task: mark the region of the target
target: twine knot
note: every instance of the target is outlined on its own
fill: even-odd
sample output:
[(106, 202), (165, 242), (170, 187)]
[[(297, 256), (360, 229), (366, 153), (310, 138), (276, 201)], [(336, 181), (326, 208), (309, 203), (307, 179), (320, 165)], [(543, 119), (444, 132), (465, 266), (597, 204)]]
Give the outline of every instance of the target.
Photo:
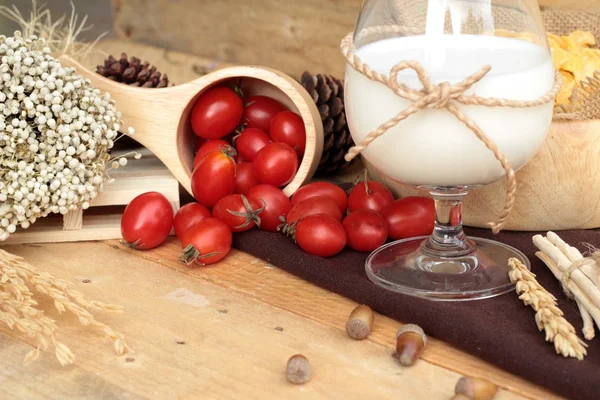
[(571, 275), (577, 270), (579, 270), (583, 267), (588, 265), (592, 267), (597, 271), (598, 265), (595, 259), (591, 258), (584, 258), (573, 262), (569, 267), (564, 273), (560, 280), (562, 288), (567, 297), (571, 299), (575, 297), (569, 288), (568, 289), (568, 284), (571, 279)]
[[(352, 34), (348, 34), (342, 41), (341, 46), (342, 53), (351, 67), (371, 80), (384, 84), (400, 97), (412, 101), (411, 105), (367, 135), (362, 141), (351, 148), (345, 156), (346, 161), (350, 161), (361, 153), (375, 140), (397, 124), (411, 115), (425, 108), (446, 109), (475, 134), (494, 155), (505, 171), (507, 180), (507, 193), (503, 211), (498, 218), (497, 222), (488, 224), (494, 233), (498, 233), (504, 226), (514, 205), (517, 187), (515, 173), (508, 160), (498, 147), (482, 130), (476, 123), (460, 110), (455, 103), (493, 107), (505, 107), (522, 108), (539, 106), (554, 100), (562, 84), (560, 75), (556, 72), (554, 86), (548, 93), (538, 99), (531, 101), (520, 101), (491, 98), (484, 98), (474, 95), (465, 95), (465, 92), (478, 82), (491, 70), (491, 66), (485, 66), (465, 79), (453, 85), (448, 82), (444, 82), (434, 85), (421, 65), (415, 61), (402, 61), (392, 67), (389, 77), (372, 70), (369, 65), (362, 62), (355, 52)], [(422, 85), (422, 90), (415, 90), (398, 81), (398, 74), (405, 69), (413, 69)], [(357, 37), (363, 38), (369, 35), (402, 31), (402, 27), (392, 26), (381, 26), (369, 28), (360, 32)]]

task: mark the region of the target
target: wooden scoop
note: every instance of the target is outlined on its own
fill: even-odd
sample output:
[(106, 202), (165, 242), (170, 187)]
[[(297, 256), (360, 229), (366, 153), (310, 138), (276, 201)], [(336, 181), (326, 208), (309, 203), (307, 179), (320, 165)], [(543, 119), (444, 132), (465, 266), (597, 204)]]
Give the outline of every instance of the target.
[(299, 83), (284, 73), (268, 68), (252, 66), (243, 66), (220, 69), (187, 83), (171, 87), (157, 89), (135, 87), (113, 81), (87, 69), (68, 56), (61, 56), (60, 61), (63, 66), (76, 68), (77, 72), (90, 81), (94, 87), (104, 92), (109, 92), (122, 116), (125, 128), (131, 126), (136, 130), (132, 138), (148, 149), (161, 160), (185, 189), (191, 194), (191, 180), (193, 160), (193, 134), (189, 120), (190, 113), (197, 98), (206, 90), (213, 86), (241, 80), (241, 87), (245, 96), (264, 95), (276, 99), (301, 116), (305, 124), (307, 137), (305, 153), (295, 177), (283, 190), (288, 196), (292, 194), (304, 183), (311, 179), (317, 169), (323, 149), (323, 128), (319, 112), (312, 98)]

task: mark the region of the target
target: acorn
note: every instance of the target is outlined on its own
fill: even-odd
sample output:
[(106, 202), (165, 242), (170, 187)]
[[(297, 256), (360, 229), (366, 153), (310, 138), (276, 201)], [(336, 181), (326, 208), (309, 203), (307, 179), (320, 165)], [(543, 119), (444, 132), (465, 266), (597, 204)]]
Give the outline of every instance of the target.
[(463, 377), (456, 383), (455, 392), (458, 395), (463, 395), (472, 400), (490, 400), (495, 396), (499, 388), (493, 383), (484, 379), (469, 377)]
[(306, 383), (310, 379), (311, 373), (311, 368), (309, 363), (306, 357), (300, 354), (293, 355), (288, 361), (286, 368), (286, 378), (290, 383), (297, 384), (302, 384)]
[(406, 324), (399, 328), (397, 335), (396, 352), (392, 355), (402, 366), (412, 366), (421, 356), (426, 346), (427, 338), (423, 330), (419, 326), (412, 324)]
[(351, 338), (358, 340), (366, 339), (372, 331), (374, 320), (374, 314), (371, 308), (365, 305), (359, 305), (350, 314), (346, 327), (346, 331)]

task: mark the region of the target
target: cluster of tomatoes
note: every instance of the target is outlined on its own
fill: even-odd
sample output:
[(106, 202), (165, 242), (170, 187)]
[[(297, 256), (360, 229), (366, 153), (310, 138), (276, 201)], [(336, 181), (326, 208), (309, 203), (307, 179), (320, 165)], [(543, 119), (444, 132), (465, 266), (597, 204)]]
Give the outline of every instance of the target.
[(252, 96), (245, 98), (236, 91), (226, 87), (215, 87), (202, 94), (195, 104), (191, 114), (191, 127), (197, 137), (192, 180), (192, 190), (197, 201), (211, 207), (222, 197), (233, 192), (247, 194), (250, 188), (261, 183), (282, 187), (289, 183), (295, 176), (305, 151), (306, 139), (305, 125), (301, 117), (288, 109), (277, 100), (264, 96)]
[(323, 257), (329, 257), (339, 253), (347, 246), (362, 253), (372, 251), (389, 239), (398, 239), (432, 233), (435, 212), (432, 199), (412, 197), (395, 200), (388, 188), (378, 182), (367, 181), (356, 184), (348, 194), (339, 186), (325, 182), (313, 182), (302, 187), (290, 198), (280, 189), (293, 179), (305, 150), (306, 134), (302, 118), (274, 99), (263, 96), (243, 97), (239, 91), (226, 87), (214, 87), (202, 94), (195, 103), (191, 115), (191, 128), (198, 138), (191, 183), (192, 192), (196, 202), (182, 206), (174, 216), (171, 205), (164, 196), (156, 192), (149, 192), (136, 197), (127, 207), (122, 217), (121, 226), (123, 239), (140, 250), (152, 249), (162, 243), (173, 229), (182, 244), (182, 260), (203, 265), (216, 263), (227, 255), (232, 245), (232, 233), (245, 231), (257, 227), (262, 230), (287, 234), (307, 253)]
[(267, 184), (259, 184), (249, 190), (247, 195), (236, 193), (227, 195), (217, 201), (211, 209), (200, 203), (191, 203), (181, 207), (174, 217), (168, 200), (158, 192), (143, 193), (130, 203), (123, 214), (122, 225), (123, 239), (139, 249), (149, 249), (157, 246), (165, 240), (173, 227), (177, 237), (182, 241), (183, 261), (205, 265), (212, 264), (224, 258), (231, 248), (233, 232), (241, 232), (257, 227), (262, 230), (286, 234), (292, 237), (303, 251), (316, 256), (329, 257), (337, 254), (347, 247), (360, 252), (369, 252), (379, 247), (389, 239), (401, 239), (430, 234), (433, 229), (435, 213), (433, 200), (422, 197), (406, 197), (395, 200), (387, 187), (373, 180), (357, 183), (348, 193), (338, 186), (327, 182), (313, 182), (302, 187), (289, 199), (279, 187)]

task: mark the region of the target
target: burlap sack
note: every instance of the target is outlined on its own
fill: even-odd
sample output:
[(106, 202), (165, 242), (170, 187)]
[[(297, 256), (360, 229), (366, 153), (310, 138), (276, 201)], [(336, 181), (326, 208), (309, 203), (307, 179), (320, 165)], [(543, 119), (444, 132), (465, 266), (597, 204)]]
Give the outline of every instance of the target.
[(559, 35), (567, 35), (576, 30), (590, 31), (598, 39), (600, 39), (600, 11), (571, 11), (557, 10), (546, 8), (542, 8), (542, 16), (543, 22), (547, 31)]

